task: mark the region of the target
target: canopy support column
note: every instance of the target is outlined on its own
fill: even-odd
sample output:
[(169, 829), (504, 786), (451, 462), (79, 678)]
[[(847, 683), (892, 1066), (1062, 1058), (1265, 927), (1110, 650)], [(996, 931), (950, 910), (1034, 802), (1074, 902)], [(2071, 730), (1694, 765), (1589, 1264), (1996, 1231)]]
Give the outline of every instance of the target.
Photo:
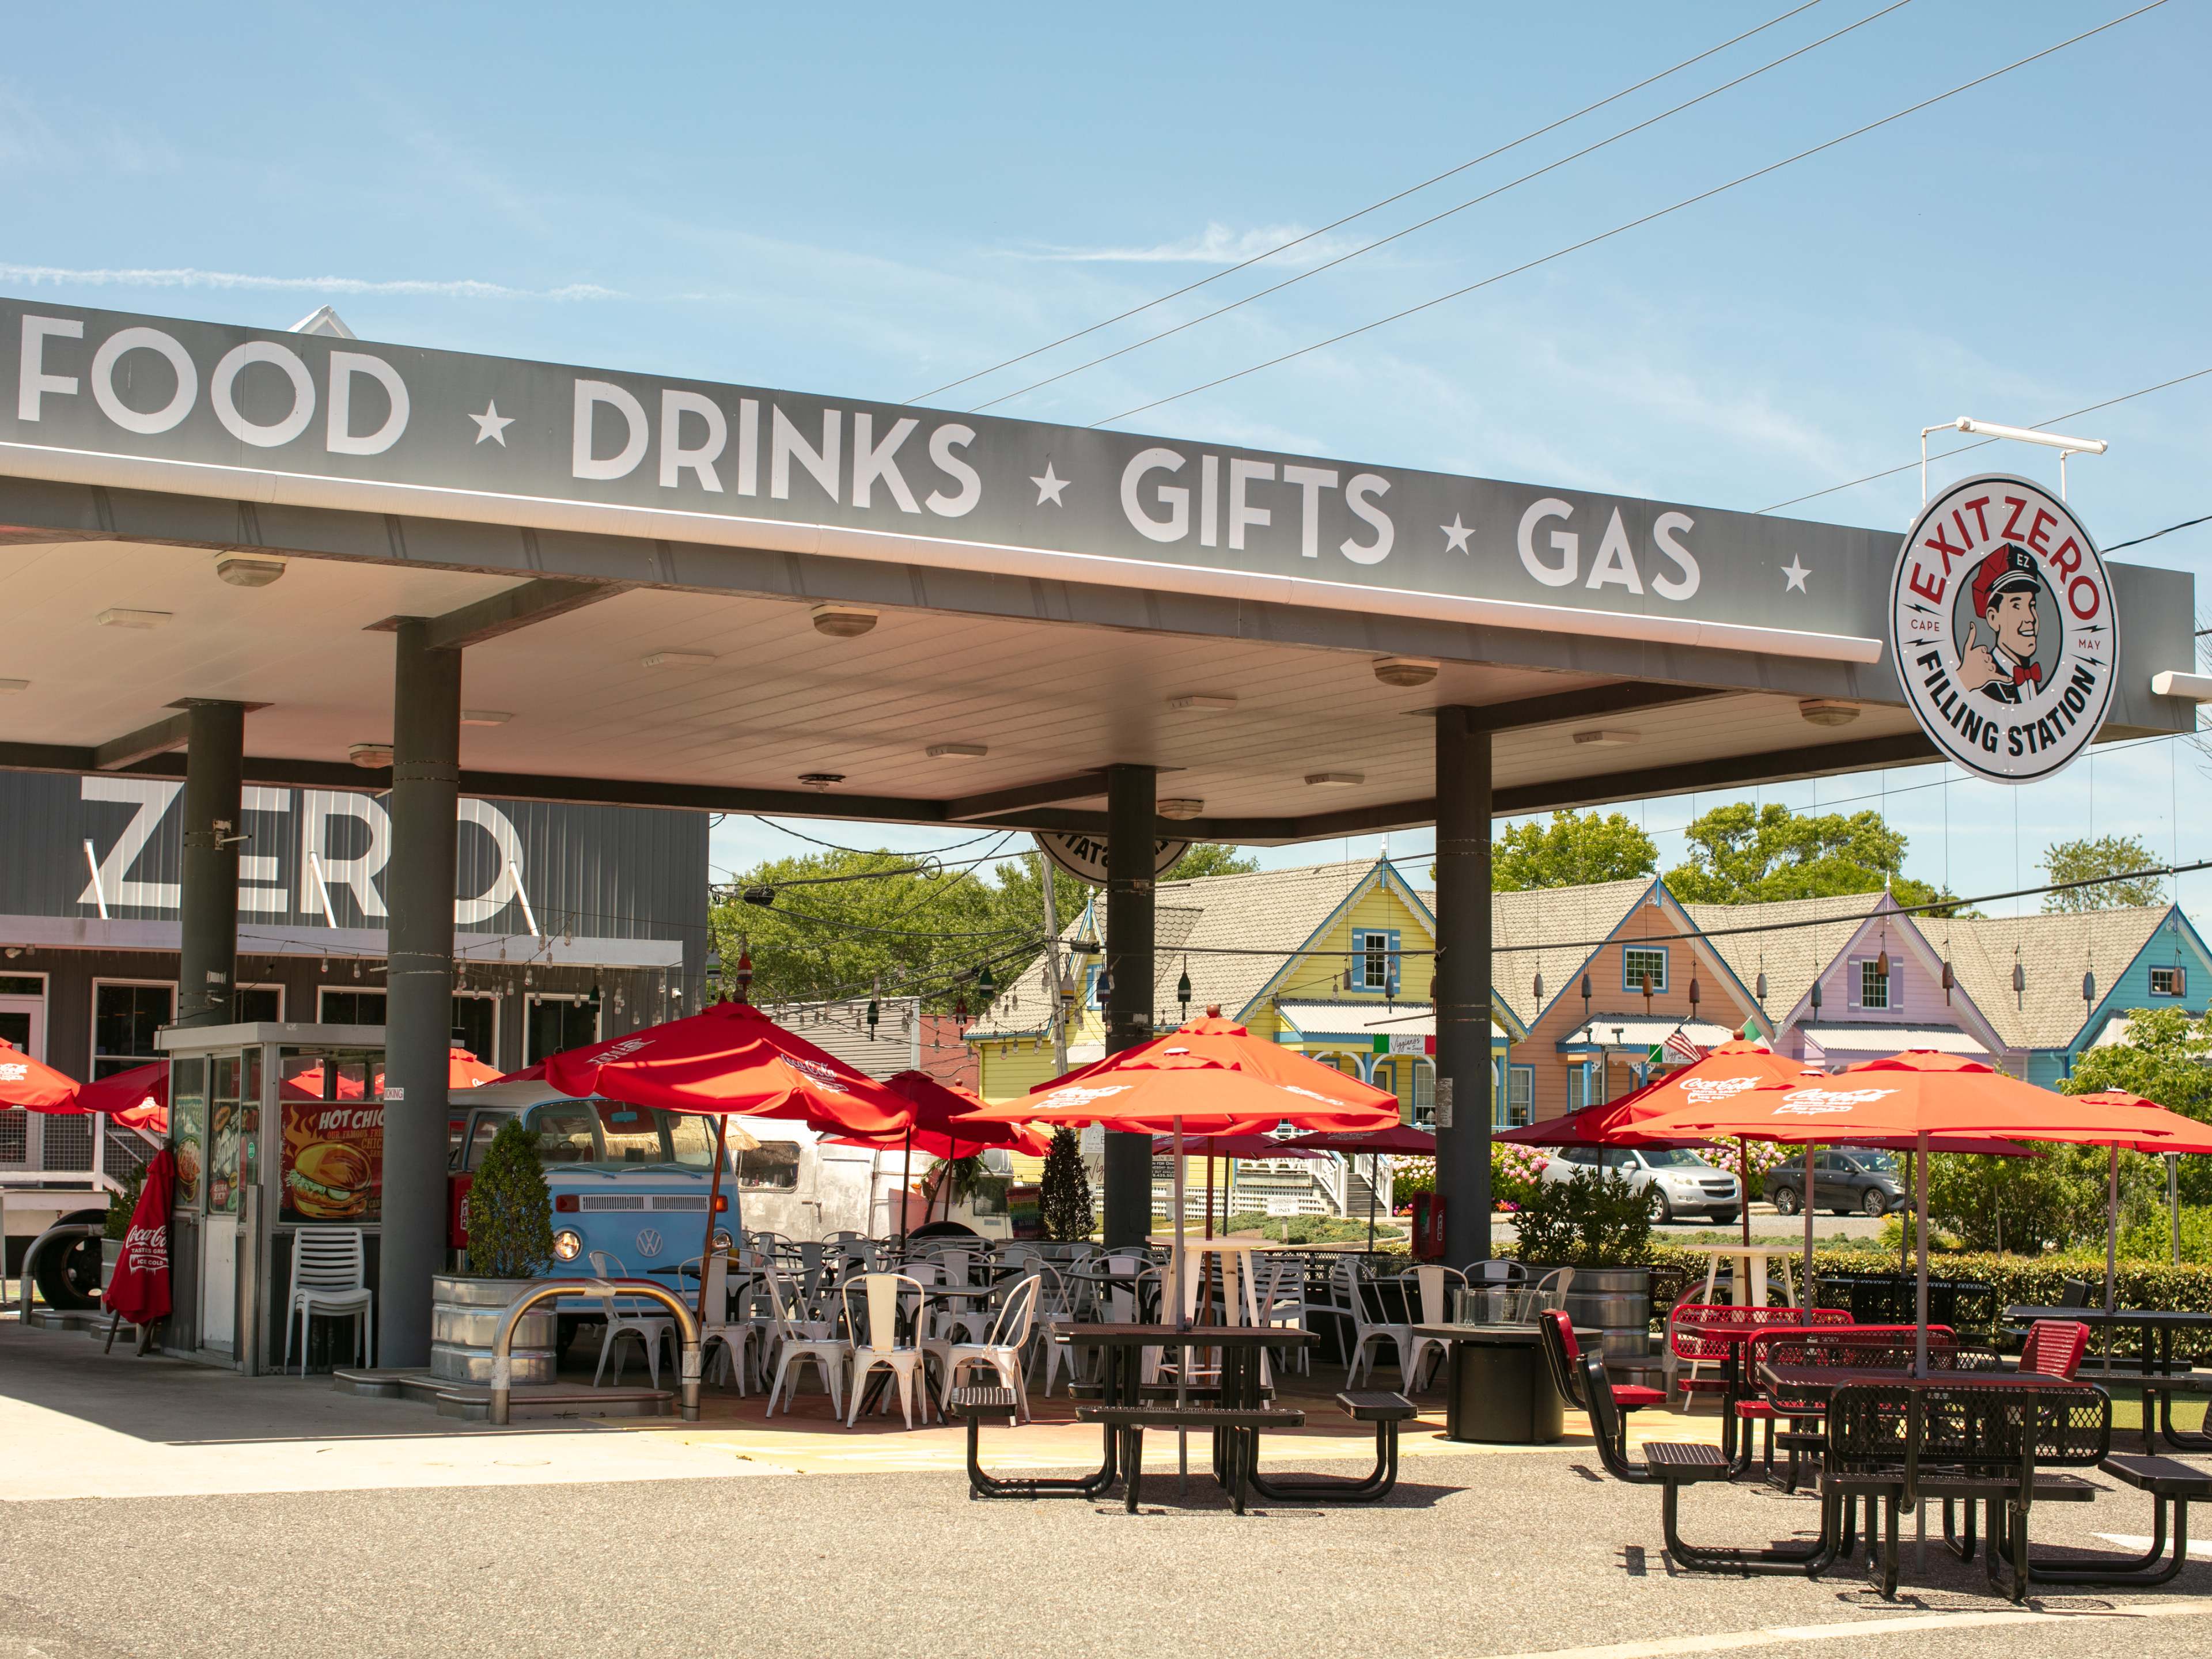
[(1436, 711), (1436, 874), (1437, 939), (1435, 964), (1437, 1190), (1444, 1205), (1444, 1260), (1459, 1267), (1491, 1256), (1492, 1016), (1492, 736), (1474, 709), (1451, 706)]
[(180, 945), (176, 1023), (182, 1027), (222, 1025), (232, 1022), (236, 957), (239, 848), (242, 841), (243, 704), (212, 701), (192, 702), (189, 708), (180, 895)]
[[(1113, 1054), (1151, 1039), (1155, 973), (1155, 872), (1157, 780), (1152, 767), (1115, 764), (1108, 769), (1108, 884), (1104, 963), (1110, 985), (1103, 998), (1107, 1052)], [(1142, 1245), (1149, 1236), (1152, 1206), (1152, 1142), (1149, 1134), (1107, 1133), (1103, 1158), (1103, 1239), (1108, 1247)]]
[(380, 1364), (398, 1367), (425, 1366), (430, 1358), (432, 1279), (444, 1260), (449, 1065), (457, 863), (461, 652), (428, 644), (429, 622), (406, 618), (398, 627), (391, 806), (392, 856), (388, 868), (389, 933), (381, 1255), (378, 1293)]

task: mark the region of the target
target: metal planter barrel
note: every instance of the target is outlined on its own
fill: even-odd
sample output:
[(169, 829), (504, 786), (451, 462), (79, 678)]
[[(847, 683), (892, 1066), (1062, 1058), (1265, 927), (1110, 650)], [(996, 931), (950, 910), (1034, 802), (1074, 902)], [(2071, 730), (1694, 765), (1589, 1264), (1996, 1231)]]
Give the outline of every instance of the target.
[[(1564, 1307), (1576, 1328), (1596, 1328), (1601, 1333), (1599, 1349), (1609, 1370), (1644, 1369), (1650, 1364), (1650, 1281), (1649, 1267), (1577, 1267), (1565, 1297)], [(1547, 1270), (1533, 1266), (1528, 1270), (1532, 1282)]]
[[(486, 1386), (491, 1382), (493, 1344), (504, 1311), (540, 1281), (525, 1279), (500, 1279), (452, 1274), (434, 1275), (430, 1373), (437, 1378)], [(550, 1305), (525, 1316), (514, 1335), (512, 1379), (515, 1383), (542, 1383), (555, 1381), (556, 1316)]]

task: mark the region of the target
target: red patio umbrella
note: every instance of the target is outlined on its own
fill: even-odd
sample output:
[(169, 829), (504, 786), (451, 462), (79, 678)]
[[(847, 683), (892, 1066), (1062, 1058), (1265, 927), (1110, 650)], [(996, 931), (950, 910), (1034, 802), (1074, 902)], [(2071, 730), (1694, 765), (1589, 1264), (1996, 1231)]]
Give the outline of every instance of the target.
[(918, 1070), (908, 1069), (883, 1080), (885, 1086), (908, 1102), (915, 1112), (915, 1121), (901, 1133), (881, 1134), (850, 1134), (829, 1137), (832, 1143), (884, 1151), (902, 1149), (901, 1231), (902, 1243), (906, 1234), (905, 1194), (910, 1185), (910, 1152), (918, 1147), (927, 1155), (948, 1161), (976, 1156), (984, 1151), (1002, 1148), (1042, 1157), (1049, 1149), (1049, 1135), (1018, 1124), (973, 1120), (987, 1104), (978, 1094)]
[(106, 1114), (122, 1126), (149, 1134), (160, 1135), (167, 1133), (169, 1066), (167, 1061), (155, 1061), (119, 1072), (85, 1085), (77, 1097), (80, 1109)]
[[(1204, 1236), (1209, 1239), (1213, 1236), (1214, 1166), (1216, 1159), (1261, 1159), (1276, 1158), (1310, 1158), (1319, 1155), (1297, 1147), (1291, 1141), (1261, 1133), (1208, 1135), (1186, 1139), (1182, 1145), (1183, 1153), (1206, 1158), (1206, 1186)], [(1172, 1136), (1155, 1136), (1153, 1154), (1173, 1153), (1175, 1144)]]
[(1938, 1134), (1990, 1140), (2038, 1139), (2092, 1145), (2192, 1142), (2203, 1126), (2156, 1107), (2101, 1104), (2034, 1087), (1978, 1062), (1923, 1049), (1856, 1065), (1808, 1086), (1754, 1089), (1713, 1104), (1683, 1109), (1638, 1126), (1643, 1133), (1724, 1134), (1790, 1144), (1864, 1145), (1910, 1139), (1916, 1146), (1916, 1206), (1919, 1235), (1919, 1369), (1924, 1375), (1927, 1257), (1927, 1154)]
[(85, 1110), (75, 1103), (82, 1085), (77, 1081), (44, 1065), (3, 1039), (0, 1039), (0, 1107), (19, 1107), (40, 1113), (69, 1114)]
[[(2154, 1142), (2112, 1140), (2108, 1165), (2108, 1228), (2106, 1282), (2106, 1308), (2109, 1312), (2114, 1305), (2116, 1289), (2118, 1203), (2118, 1156), (2123, 1146), (2136, 1152), (2161, 1153), (2212, 1153), (2212, 1127), (2188, 1120), (2197, 1126), (2195, 1137), (2179, 1133)], [(2179, 1117), (2158, 1103), (2125, 1091), (2104, 1091), (2072, 1097), (2087, 1102), (2126, 1109), (2141, 1109)], [(2173, 1215), (2177, 1260), (2179, 1249), (2179, 1206)]]
[[(902, 1130), (914, 1121), (914, 1109), (905, 1098), (852, 1066), (787, 1030), (747, 1001), (714, 1003), (692, 1015), (557, 1054), (514, 1077), (546, 1081), (563, 1093), (580, 1097), (595, 1097), (720, 1119), (702, 1254), (711, 1250), (726, 1146), (726, 1119), (733, 1115), (799, 1120), (826, 1132), (872, 1134)], [(703, 1319), (706, 1278), (702, 1270), (699, 1304)]]
[(1333, 1151), (1351, 1156), (1364, 1151), (1370, 1158), (1368, 1249), (1370, 1255), (1374, 1249), (1376, 1195), (1380, 1154), (1435, 1157), (1436, 1146), (1434, 1133), (1405, 1123), (1394, 1123), (1386, 1127), (1366, 1133), (1316, 1133), (1298, 1137), (1290, 1144), (1318, 1151)]

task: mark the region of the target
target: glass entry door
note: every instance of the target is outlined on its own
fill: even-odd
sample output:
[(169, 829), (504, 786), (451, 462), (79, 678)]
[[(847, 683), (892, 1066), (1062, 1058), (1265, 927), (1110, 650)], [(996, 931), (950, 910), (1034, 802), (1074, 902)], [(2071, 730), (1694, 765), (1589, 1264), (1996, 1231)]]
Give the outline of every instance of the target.
[[(44, 1061), (45, 1001), (40, 996), (0, 995), (0, 1038), (33, 1059)], [(42, 1115), (19, 1111), (0, 1111), (0, 1170), (23, 1170), (41, 1169), (42, 1129), (46, 1120)]]

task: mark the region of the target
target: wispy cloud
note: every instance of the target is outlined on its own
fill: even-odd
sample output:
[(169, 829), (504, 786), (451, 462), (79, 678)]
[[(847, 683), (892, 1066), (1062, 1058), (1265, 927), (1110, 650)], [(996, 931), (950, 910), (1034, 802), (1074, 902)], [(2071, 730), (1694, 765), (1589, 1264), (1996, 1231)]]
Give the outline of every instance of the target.
[(1085, 248), (1055, 246), (1000, 250), (1006, 256), (1051, 262), (1131, 264), (1235, 264), (1248, 261), (1291, 241), (1299, 243), (1283, 256), (1286, 264), (1310, 263), (1336, 256), (1357, 245), (1347, 239), (1312, 236), (1308, 228), (1297, 225), (1257, 227), (1239, 232), (1212, 222), (1200, 234), (1147, 246)]
[(289, 276), (230, 272), (192, 268), (72, 268), (0, 263), (0, 280), (27, 284), (259, 291), (303, 291), (324, 294), (428, 295), (470, 299), (531, 299), (567, 301), (627, 298), (621, 291), (590, 283), (572, 284), (549, 289), (531, 289), (471, 279), (367, 279), (334, 276)]

